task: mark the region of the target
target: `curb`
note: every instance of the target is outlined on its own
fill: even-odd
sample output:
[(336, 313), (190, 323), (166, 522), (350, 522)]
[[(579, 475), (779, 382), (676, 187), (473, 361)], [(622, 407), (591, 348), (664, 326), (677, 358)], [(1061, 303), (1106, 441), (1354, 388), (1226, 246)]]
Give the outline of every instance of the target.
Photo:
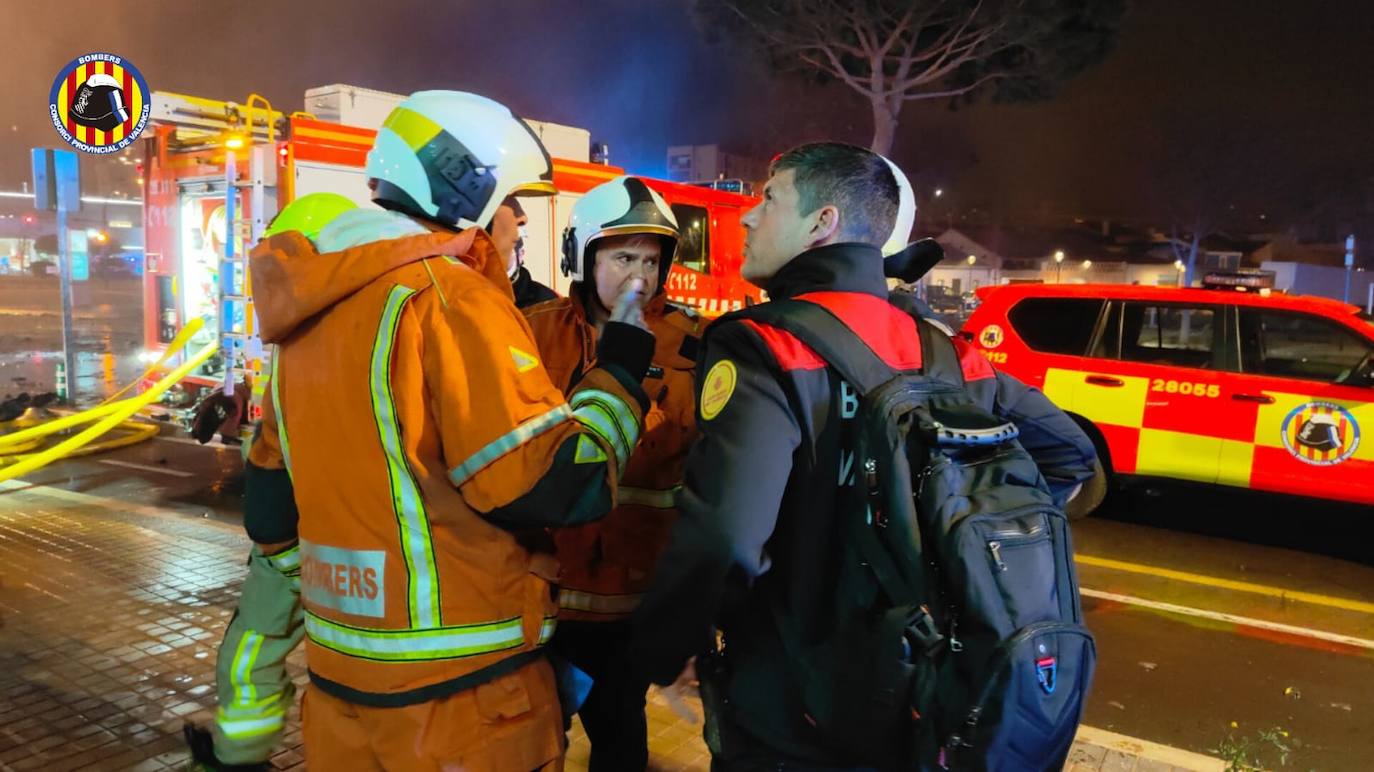
[(1081, 724), (1074, 742), (1101, 747), (1128, 755), (1198, 772), (1222, 772), (1227, 767), (1221, 759), (1132, 737)]

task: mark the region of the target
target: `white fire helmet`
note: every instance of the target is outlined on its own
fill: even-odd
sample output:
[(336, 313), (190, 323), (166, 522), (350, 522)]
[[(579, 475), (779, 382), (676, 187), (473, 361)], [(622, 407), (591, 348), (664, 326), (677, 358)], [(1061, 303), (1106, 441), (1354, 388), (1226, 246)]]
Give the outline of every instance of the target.
[(899, 207), (892, 232), (882, 248), (882, 252), (885, 257), (901, 251), (907, 247), (916, 222), (917, 207), (913, 190), (907, 177), (897, 165), (887, 158), (883, 157), (889, 166), (897, 182), (899, 190)]
[(552, 182), (552, 164), (548, 153), (530, 126), (499, 102), (471, 93), (437, 90), (416, 92), (393, 109), (382, 126), (367, 157), (366, 172), (373, 186), (373, 200), (383, 207), (451, 227), (467, 227), (488, 224), (502, 201), (509, 195), (553, 195), (556, 191)]
[(574, 204), (562, 240), (562, 272), (574, 282), (583, 282), (592, 275), (592, 265), (595, 255), (594, 241), (603, 237), (636, 234), (649, 234), (662, 236), (663, 250), (659, 265), (659, 282), (652, 295), (663, 288), (675, 254), (679, 235), (678, 223), (670, 207), (660, 195), (651, 189), (639, 177), (621, 176), (589, 191)]

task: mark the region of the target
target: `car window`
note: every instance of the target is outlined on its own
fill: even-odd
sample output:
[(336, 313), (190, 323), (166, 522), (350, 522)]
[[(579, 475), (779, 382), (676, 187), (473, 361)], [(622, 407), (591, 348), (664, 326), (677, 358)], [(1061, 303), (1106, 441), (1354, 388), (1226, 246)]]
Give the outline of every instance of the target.
[(680, 233), (675, 260), (676, 264), (703, 273), (710, 273), (708, 212), (704, 207), (682, 204), (672, 204), (671, 208), (678, 223)]
[(1332, 321), (1303, 314), (1241, 308), (1242, 365), (1245, 371), (1275, 376), (1332, 382), (1343, 379), (1369, 355), (1374, 345)]
[(1211, 368), (1213, 359), (1214, 332), (1220, 309), (1206, 306), (1185, 306), (1135, 302), (1122, 303), (1120, 326), (1120, 359), (1128, 361), (1199, 368)]
[(1008, 314), (1008, 320), (1017, 334), (1031, 349), (1042, 352), (1080, 356), (1084, 354), (1095, 329), (1104, 301), (1093, 298), (1026, 298), (1015, 305)]

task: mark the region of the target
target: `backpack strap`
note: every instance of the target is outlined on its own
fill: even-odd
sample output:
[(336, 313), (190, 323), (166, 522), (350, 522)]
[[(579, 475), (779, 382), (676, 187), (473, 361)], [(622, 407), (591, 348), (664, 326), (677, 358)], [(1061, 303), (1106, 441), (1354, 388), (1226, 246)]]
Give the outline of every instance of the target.
[[(830, 311), (819, 304), (796, 300), (776, 300), (748, 309), (747, 317), (790, 333), (816, 352), (865, 398), (900, 374), (883, 361), (872, 348)], [(860, 556), (870, 567), (883, 591), (895, 606), (919, 602), (919, 593), (905, 578), (865, 518), (852, 515), (843, 519), (850, 537)], [(918, 319), (916, 323), (922, 334), (922, 349), (939, 346), (928, 338), (944, 336)], [(953, 363), (956, 382), (962, 384), (957, 357), (950, 342), (945, 339), (941, 359)], [(792, 627), (774, 598), (774, 611), (785, 628)], [(784, 646), (790, 646), (787, 640), (794, 631), (783, 629)]]
[(953, 342), (943, 331), (924, 318), (914, 317), (920, 338), (923, 361), (923, 374), (933, 379), (961, 387), (966, 386), (966, 381), (958, 354)]
[(899, 374), (884, 362), (873, 349), (829, 310), (815, 303), (791, 299), (772, 301), (749, 308), (745, 317), (786, 331), (817, 352), (823, 360), (858, 391), (861, 397), (867, 396)]

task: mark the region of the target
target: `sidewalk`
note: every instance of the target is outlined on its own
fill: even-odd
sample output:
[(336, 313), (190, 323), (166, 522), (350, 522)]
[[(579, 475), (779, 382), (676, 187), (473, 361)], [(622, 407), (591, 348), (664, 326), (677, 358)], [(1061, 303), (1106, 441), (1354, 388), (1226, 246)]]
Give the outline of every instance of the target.
[[(180, 768), (187, 762), (179, 731), (184, 721), (208, 721), (212, 715), (215, 650), (234, 604), (248, 549), (247, 539), (235, 528), (173, 511), (49, 488), (0, 483), (0, 772), (40, 769), (50, 772), (75, 769), (148, 771)], [(1070, 757), (1069, 770), (1114, 772), (1223, 769), (1215, 759), (1084, 727)], [(654, 770), (706, 770), (710, 762), (697, 727), (680, 719), (652, 694), (648, 713)], [(305, 769), (295, 715), (284, 747), (272, 761), (277, 769)], [(589, 750), (579, 726), (574, 728), (567, 769), (585, 771)], [(304, 684), (304, 658), (299, 651), (291, 659), (298, 682)]]

